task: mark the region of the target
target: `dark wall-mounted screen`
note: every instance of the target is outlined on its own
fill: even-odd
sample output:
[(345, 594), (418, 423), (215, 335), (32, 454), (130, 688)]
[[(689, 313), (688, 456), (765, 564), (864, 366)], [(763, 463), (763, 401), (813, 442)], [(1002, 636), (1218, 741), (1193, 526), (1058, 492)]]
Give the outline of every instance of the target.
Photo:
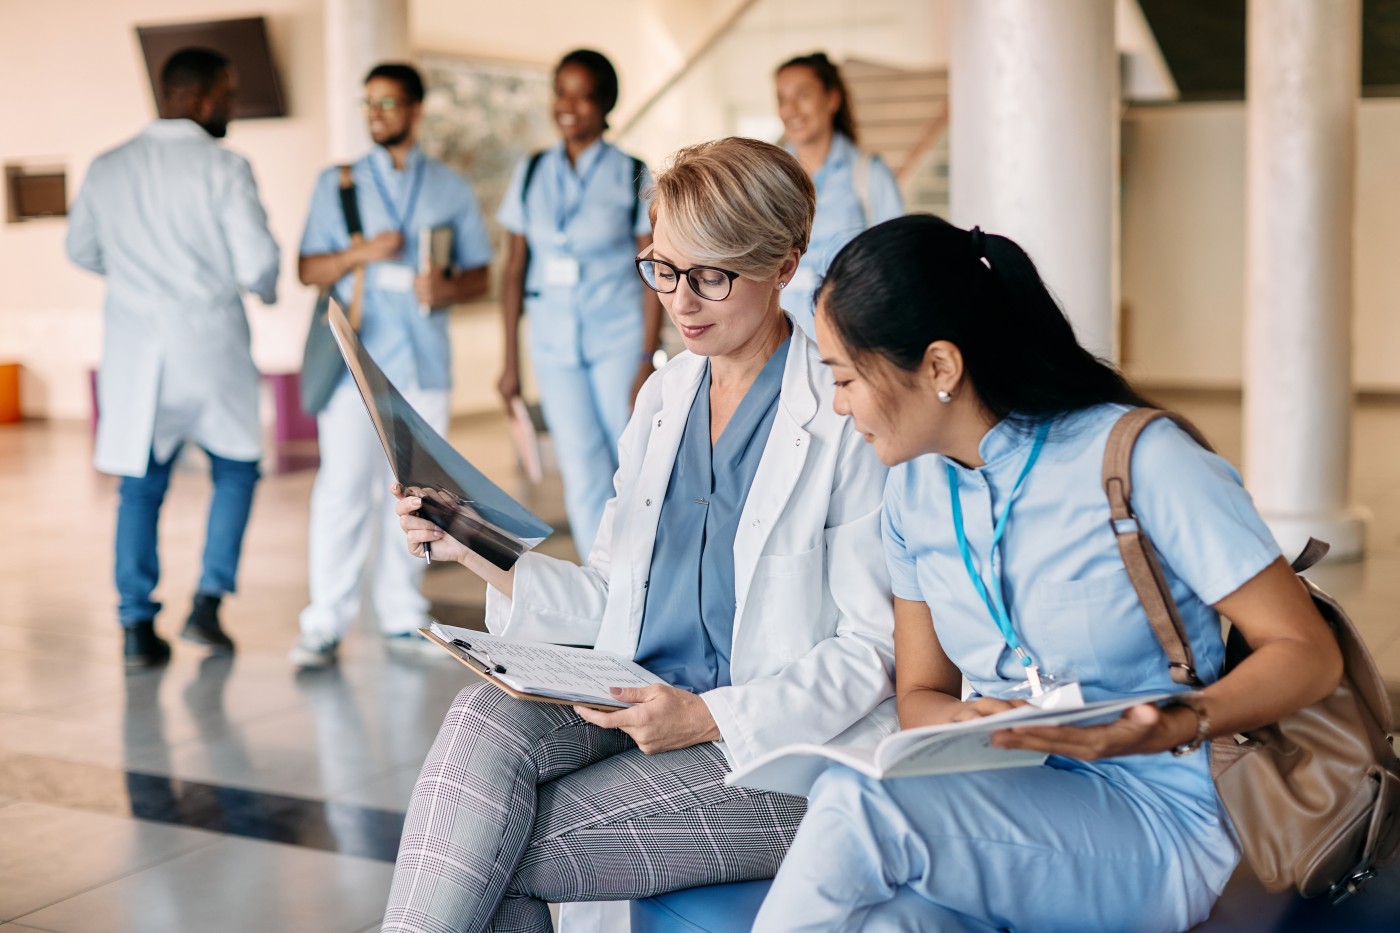
[(280, 85), (272, 59), (263, 16), (220, 21), (152, 26), (137, 26), (137, 33), (141, 44), (152, 89), (159, 110), (161, 98), (158, 76), (169, 56), (180, 49), (192, 46), (209, 48), (222, 53), (231, 60), (237, 70), (238, 88), (234, 113), (235, 118), (281, 117), (286, 114)]

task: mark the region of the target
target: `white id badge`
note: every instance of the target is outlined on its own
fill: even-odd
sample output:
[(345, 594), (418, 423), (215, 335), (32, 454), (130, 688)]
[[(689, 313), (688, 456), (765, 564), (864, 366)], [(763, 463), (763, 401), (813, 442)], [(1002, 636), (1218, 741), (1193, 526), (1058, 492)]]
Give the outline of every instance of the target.
[(1079, 682), (1071, 680), (1062, 682), (1051, 680), (1046, 682), (1044, 691), (1040, 696), (1030, 700), (1031, 705), (1046, 710), (1065, 710), (1076, 709), (1085, 705)]
[(580, 266), (576, 257), (562, 254), (551, 254), (545, 258), (544, 265), (545, 284), (553, 286), (572, 286), (578, 283), (580, 276)]
[(380, 292), (413, 293), (417, 273), (413, 267), (404, 263), (383, 262), (372, 265), (371, 286)]

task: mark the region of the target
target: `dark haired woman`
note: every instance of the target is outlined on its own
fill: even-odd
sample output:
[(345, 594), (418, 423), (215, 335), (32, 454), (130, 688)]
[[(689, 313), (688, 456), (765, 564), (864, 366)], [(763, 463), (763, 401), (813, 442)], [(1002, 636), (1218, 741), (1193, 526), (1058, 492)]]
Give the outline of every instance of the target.
[[(835, 403), (892, 469), (885, 490), (884, 540), (895, 595), (897, 695), (902, 728), (983, 717), (1022, 701), (1028, 679), (1077, 681), (1086, 701), (1180, 691), (1122, 565), (1100, 480), (1107, 433), (1125, 410), (1145, 404), (1116, 371), (1081, 348), (1025, 253), (1009, 239), (958, 229), (926, 214), (888, 222), (860, 236), (837, 256), (821, 289), (817, 322), (819, 345), (836, 381)], [(1210, 776), (1207, 738), (1253, 729), (1318, 700), (1336, 687), (1342, 666), (1335, 641), (1285, 563), (1233, 468), (1172, 423), (1158, 420), (1145, 429), (1133, 457), (1133, 506), (1161, 558), (1206, 686), (1177, 705), (1137, 705), (1109, 725), (1006, 729), (993, 735), (996, 746), (1037, 750), (1051, 756), (1039, 767), (874, 782), (837, 766), (814, 785), (807, 815), (758, 919), (758, 930), (910, 929), (1182, 930), (1204, 920), (1239, 859), (1235, 841)], [(1227, 616), (1255, 649), (1251, 658), (1223, 678), (1219, 613)], [(973, 695), (959, 696), (964, 676)]]
[(808, 334), (813, 337), (814, 291), (832, 258), (855, 235), (870, 226), (903, 214), (903, 201), (892, 171), (877, 157), (857, 150), (857, 131), (847, 91), (839, 69), (821, 51), (786, 61), (775, 74), (778, 109), (788, 150), (796, 156), (813, 180), (818, 198), (810, 248), (784, 294), (782, 306)]
[(642, 196), (651, 181), (644, 164), (603, 140), (608, 117), (618, 98), (618, 76), (606, 56), (582, 48), (564, 55), (555, 69), (553, 115), (562, 140), (556, 146), (521, 160), (496, 217), (511, 234), (502, 297), (505, 336), (504, 365), (498, 388), (507, 405), (520, 394), (519, 321), (526, 311), (532, 368), (563, 479), (566, 510), (579, 557), (587, 558), (612, 489), (617, 442), (630, 416), (632, 399), (652, 369), (651, 356), (659, 348), (660, 304), (637, 280), (632, 257), (651, 243), (651, 230)]

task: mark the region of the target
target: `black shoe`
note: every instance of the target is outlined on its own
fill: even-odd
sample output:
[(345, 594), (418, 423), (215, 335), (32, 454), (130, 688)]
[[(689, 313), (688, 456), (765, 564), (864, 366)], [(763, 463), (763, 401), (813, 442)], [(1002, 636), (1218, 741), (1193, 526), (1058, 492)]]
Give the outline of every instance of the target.
[(193, 607), (180, 636), (183, 640), (210, 648), (213, 655), (232, 655), (234, 651), (234, 644), (221, 628), (218, 617), (221, 597), (201, 594), (195, 597)]
[(124, 649), (125, 666), (129, 670), (133, 670), (156, 667), (167, 663), (171, 655), (170, 644), (155, 634), (153, 620), (144, 620), (125, 626)]

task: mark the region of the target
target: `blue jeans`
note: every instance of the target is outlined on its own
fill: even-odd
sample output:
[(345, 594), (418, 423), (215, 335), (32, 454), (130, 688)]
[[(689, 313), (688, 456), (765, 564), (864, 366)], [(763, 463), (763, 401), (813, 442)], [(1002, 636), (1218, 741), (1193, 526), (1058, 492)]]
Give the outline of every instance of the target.
[[(172, 464), (180, 452), (178, 448), (167, 461), (158, 464), (153, 454), (144, 477), (122, 477), (116, 529), (115, 579), (119, 596), (119, 622), (124, 626), (155, 618), (162, 606), (150, 598), (159, 580), (160, 566), (156, 543), (159, 513), (169, 485)], [(214, 493), (210, 508), (199, 594), (216, 596), (235, 591), (236, 574), (244, 533), (250, 512), (254, 487), (259, 476), (257, 461), (228, 460), (207, 452), (210, 460)]]

